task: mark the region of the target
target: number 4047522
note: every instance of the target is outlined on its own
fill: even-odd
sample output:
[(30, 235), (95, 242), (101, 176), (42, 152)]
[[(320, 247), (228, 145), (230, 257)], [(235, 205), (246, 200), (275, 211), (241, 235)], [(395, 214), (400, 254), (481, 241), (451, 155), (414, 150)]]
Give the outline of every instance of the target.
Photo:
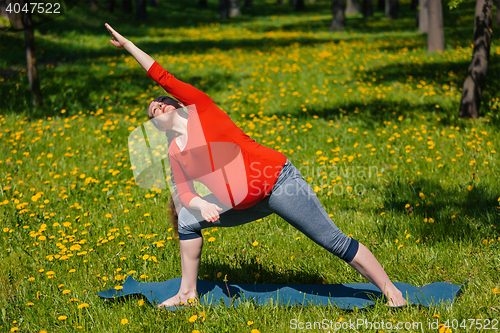
[(25, 3), (23, 6), (19, 3), (9, 3), (6, 8), (6, 12), (13, 13), (17, 14), (22, 12), (26, 13), (30, 12), (32, 13), (47, 14), (60, 14), (61, 4), (59, 3), (52, 3), (46, 2), (48, 3)]

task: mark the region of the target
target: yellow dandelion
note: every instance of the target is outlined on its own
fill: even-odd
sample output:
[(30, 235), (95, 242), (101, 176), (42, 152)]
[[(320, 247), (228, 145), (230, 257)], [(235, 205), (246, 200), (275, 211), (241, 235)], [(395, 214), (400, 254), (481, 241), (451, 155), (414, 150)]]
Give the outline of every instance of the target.
[(248, 325), (250, 326), (251, 325), (255, 322), (252, 321), (248, 321), (247, 324)]
[(261, 332), (257, 329), (253, 329), (252, 328), (251, 333), (259, 333)]
[(189, 322), (193, 323), (194, 322), (197, 320), (198, 316), (197, 315), (193, 315), (189, 318)]
[(109, 213), (104, 216), (107, 218), (111, 218), (112, 216), (112, 214), (109, 214)]
[(496, 288), (492, 289), (492, 293), (495, 294), (499, 293), (499, 289), (495, 287)]
[(256, 241), (255, 241), (251, 244), (254, 246), (258, 246), (259, 243)]
[(10, 330), (10, 332), (14, 332), (18, 331), (18, 327), (12, 327)]
[(63, 315), (62, 315), (58, 317), (59, 318), (57, 319), (62, 321), (67, 319), (67, 316)]
[(192, 331), (192, 333), (200, 333), (200, 331), (195, 329), (195, 330)]
[(128, 319), (124, 319), (126, 318), (122, 319), (121, 320), (121, 324), (124, 325), (128, 323), (129, 322)]
[(63, 294), (67, 294), (70, 293), (70, 290), (67, 289), (62, 291)]
[(115, 286), (114, 288), (115, 290), (119, 290), (123, 289), (123, 286)]
[(214, 242), (215, 241), (215, 237), (210, 237), (208, 240), (208, 242)]
[(144, 300), (142, 299), (138, 301), (138, 305), (141, 306), (144, 304)]
[(78, 309), (82, 309), (90, 306), (89, 305), (88, 303), (83, 303), (79, 305), (78, 304)]

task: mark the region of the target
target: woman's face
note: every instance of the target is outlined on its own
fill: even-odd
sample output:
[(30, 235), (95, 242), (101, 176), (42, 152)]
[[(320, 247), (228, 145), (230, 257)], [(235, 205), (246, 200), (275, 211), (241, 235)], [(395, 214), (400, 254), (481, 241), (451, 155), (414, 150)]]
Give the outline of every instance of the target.
[(150, 105), (148, 109), (148, 115), (150, 119), (157, 117), (160, 115), (171, 112), (177, 109), (175, 106), (161, 102), (153, 101)]

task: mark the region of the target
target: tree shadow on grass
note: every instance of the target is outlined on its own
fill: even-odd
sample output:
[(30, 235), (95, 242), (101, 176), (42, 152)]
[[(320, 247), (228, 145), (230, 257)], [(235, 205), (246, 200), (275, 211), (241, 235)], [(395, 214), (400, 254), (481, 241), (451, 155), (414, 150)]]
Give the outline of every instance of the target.
[[(498, 195), (493, 188), (489, 188), (481, 185), (473, 186), (471, 190), (467, 188), (472, 182), (462, 184), (456, 183), (455, 187), (444, 187), (437, 181), (426, 179), (421, 179), (406, 183), (396, 180), (391, 181), (381, 195), (384, 199), (384, 208), (398, 215), (409, 215), (420, 220), (427, 219), (427, 222), (411, 224), (409, 233), (416, 237), (431, 243), (445, 241), (479, 241), (500, 231), (500, 211), (496, 208)], [(392, 222), (387, 221), (385, 226), (388, 227)]]

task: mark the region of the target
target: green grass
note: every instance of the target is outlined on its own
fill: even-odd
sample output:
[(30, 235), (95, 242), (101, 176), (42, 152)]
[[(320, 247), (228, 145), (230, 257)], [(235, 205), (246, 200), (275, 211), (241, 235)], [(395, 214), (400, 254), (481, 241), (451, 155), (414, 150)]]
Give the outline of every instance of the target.
[[(466, 4), (454, 11), (445, 10), (446, 53), (427, 54), (425, 35), (417, 34), (407, 0), (403, 5), (400, 19), (390, 22), (377, 12), (375, 18), (348, 17), (345, 32), (328, 32), (331, 16), (329, 2), (308, 3), (306, 12), (296, 13), (289, 7), (259, 1), (240, 18), (218, 23), (216, 1), (201, 11), (191, 1), (166, 2), (141, 25), (118, 10), (115, 14), (94, 12), (81, 5), (64, 16), (40, 26), (36, 32), (39, 71), (45, 106), (33, 109), (28, 101), (29, 85), (24, 68), (23, 34), (3, 32), (0, 36), (0, 101), (0, 226), (0, 283), (1, 331), (17, 328), (22, 332), (56, 331), (207, 332), (290, 332), (290, 321), (352, 320), (418, 322), (455, 320), (497, 318), (500, 307), (498, 275), (500, 270), (500, 195), (498, 178), (500, 137), (500, 49), (498, 27), (494, 26), (494, 35), (480, 120), (472, 121), (457, 118), (461, 89), (470, 61), (474, 6)], [(103, 22), (110, 23), (178, 77), (205, 91), (241, 128), (261, 144), (283, 151), (302, 172), (337, 225), (345, 232), (370, 247), (393, 280), (419, 286), (438, 281), (460, 284), (469, 279), (465, 292), (451, 305), (428, 308), (413, 306), (402, 309), (388, 309), (380, 302), (365, 310), (344, 311), (333, 307), (295, 307), (257, 306), (249, 302), (236, 309), (201, 306), (173, 313), (156, 310), (134, 298), (111, 302), (99, 298), (96, 292), (120, 285), (128, 274), (140, 281), (160, 281), (181, 276), (179, 253), (166, 213), (168, 191), (149, 191), (135, 186), (128, 156), (127, 141), (129, 132), (146, 120), (146, 103), (162, 93), (128, 54), (111, 47)], [(199, 279), (245, 283), (340, 283), (365, 282), (359, 274), (315, 244), (276, 216), (235, 228), (207, 230)], [(200, 317), (193, 323), (188, 319), (196, 313)]]

